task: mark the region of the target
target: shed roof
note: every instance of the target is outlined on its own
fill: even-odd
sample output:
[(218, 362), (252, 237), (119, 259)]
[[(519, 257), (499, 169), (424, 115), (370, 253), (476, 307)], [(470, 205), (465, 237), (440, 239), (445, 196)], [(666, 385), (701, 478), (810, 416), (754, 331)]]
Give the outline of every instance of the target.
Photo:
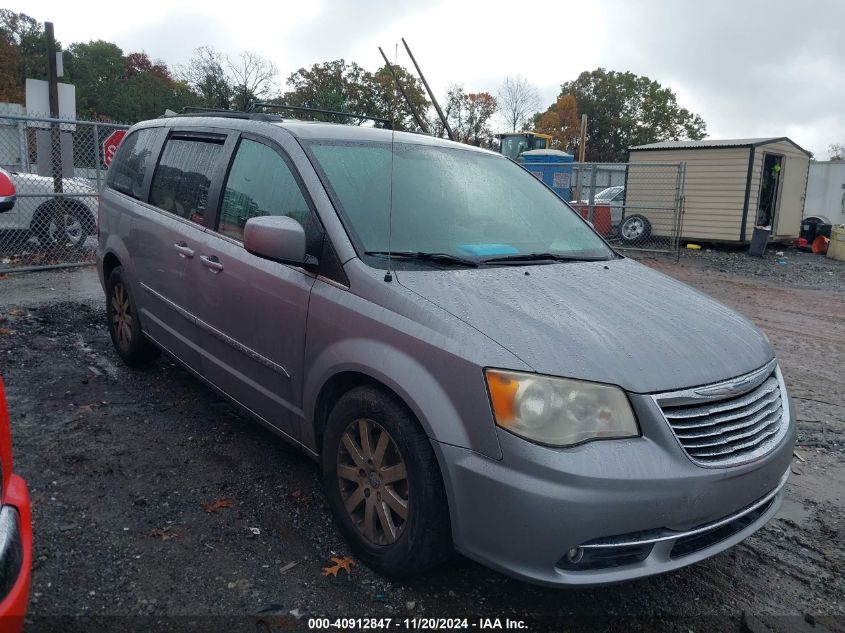
[(665, 141), (629, 147), (629, 151), (654, 150), (699, 149), (734, 148), (741, 147), (755, 147), (772, 143), (784, 141), (788, 142), (801, 151), (809, 155), (809, 152), (787, 137), (759, 137), (757, 138), (722, 139), (687, 140), (683, 141)]

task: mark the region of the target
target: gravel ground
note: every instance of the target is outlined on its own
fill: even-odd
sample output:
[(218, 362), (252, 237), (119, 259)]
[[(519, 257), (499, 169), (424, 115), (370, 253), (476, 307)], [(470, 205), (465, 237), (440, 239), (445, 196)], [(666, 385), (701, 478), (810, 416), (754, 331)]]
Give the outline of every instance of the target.
[(745, 276), (772, 282), (792, 288), (813, 288), (829, 290), (841, 293), (845, 291), (845, 262), (834, 260), (822, 255), (815, 255), (791, 247), (773, 246), (767, 249), (765, 257), (761, 258), (749, 256), (746, 248), (729, 248), (693, 250), (682, 249), (679, 264), (683, 267), (692, 267), (704, 270), (711, 270)]
[[(36, 552), (28, 630), (237, 630), (262, 631), (307, 630), (308, 617), (494, 617), (524, 620), (529, 631), (558, 631), (585, 628), (619, 631), (792, 630), (845, 631), (845, 388), (845, 329), (842, 263), (790, 252), (787, 267), (731, 253), (684, 254), (680, 265), (654, 259), (646, 263), (692, 284), (755, 320), (772, 338), (798, 409), (798, 448), (783, 510), (778, 518), (742, 544), (705, 562), (667, 575), (611, 587), (553, 591), (512, 580), (457, 556), (442, 568), (410, 582), (389, 582), (358, 564), (334, 577), (321, 575), (331, 558), (348, 554), (321, 494), (315, 463), (240, 414), (166, 358), (144, 372), (126, 369), (110, 348), (101, 301), (93, 301), (92, 270), (10, 276), (0, 282), (0, 311), (6, 318), (0, 338), (0, 369), (7, 384), (17, 469), (29, 482), (33, 505)], [(50, 288), (81, 287), (82, 291), (73, 302)]]

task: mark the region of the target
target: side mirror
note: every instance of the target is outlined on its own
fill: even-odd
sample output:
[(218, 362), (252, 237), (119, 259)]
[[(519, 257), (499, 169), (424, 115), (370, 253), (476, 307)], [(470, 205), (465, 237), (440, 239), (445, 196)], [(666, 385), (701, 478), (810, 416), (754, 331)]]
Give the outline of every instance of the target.
[(261, 257), (300, 265), (311, 262), (306, 260), (306, 240), (304, 228), (297, 220), (286, 216), (263, 216), (248, 219), (245, 226), (244, 235), (244, 246), (247, 251)]
[(0, 169), (0, 213), (9, 211), (14, 207), (16, 200), (16, 189), (14, 184), (9, 176), (4, 170)]

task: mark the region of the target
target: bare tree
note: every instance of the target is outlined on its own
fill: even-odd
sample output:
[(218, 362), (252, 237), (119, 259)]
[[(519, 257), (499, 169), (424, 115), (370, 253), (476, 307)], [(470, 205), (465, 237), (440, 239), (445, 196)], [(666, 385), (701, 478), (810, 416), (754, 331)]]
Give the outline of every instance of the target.
[(538, 92), (535, 86), (529, 83), (525, 77), (518, 75), (514, 77), (506, 77), (499, 91), (497, 101), (499, 109), (508, 126), (510, 126), (514, 132), (526, 122), (532, 114), (538, 110), (540, 101)]
[(226, 68), (228, 61), (226, 56), (209, 46), (204, 46), (196, 49), (187, 66), (179, 67), (177, 75), (199, 93), (205, 105), (218, 108), (229, 109), (232, 103), (233, 92)]
[(254, 103), (268, 98), (275, 87), (274, 80), (278, 73), (278, 69), (273, 62), (267, 60), (252, 52), (242, 52), (236, 62), (228, 60), (230, 83), (233, 93), (233, 98), (235, 109), (247, 111)]
[(828, 146), (829, 160), (845, 160), (845, 143), (833, 143)]
[(242, 52), (235, 61), (209, 46), (204, 46), (196, 49), (188, 65), (179, 69), (179, 76), (201, 95), (205, 104), (215, 108), (246, 110), (256, 102), (269, 97), (275, 87), (274, 80), (278, 73), (275, 64), (252, 52)]

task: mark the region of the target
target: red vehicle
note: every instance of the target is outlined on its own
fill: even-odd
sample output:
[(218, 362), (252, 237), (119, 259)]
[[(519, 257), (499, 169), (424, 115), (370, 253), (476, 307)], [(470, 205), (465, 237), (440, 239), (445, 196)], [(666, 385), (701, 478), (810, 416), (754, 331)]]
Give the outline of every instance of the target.
[(31, 576), (32, 550), (32, 538), (30, 504), (26, 483), (20, 476), (13, 474), (12, 467), (11, 437), (8, 411), (2, 381), (0, 377), (0, 599), (0, 633), (17, 633), (21, 631), (28, 604)]

